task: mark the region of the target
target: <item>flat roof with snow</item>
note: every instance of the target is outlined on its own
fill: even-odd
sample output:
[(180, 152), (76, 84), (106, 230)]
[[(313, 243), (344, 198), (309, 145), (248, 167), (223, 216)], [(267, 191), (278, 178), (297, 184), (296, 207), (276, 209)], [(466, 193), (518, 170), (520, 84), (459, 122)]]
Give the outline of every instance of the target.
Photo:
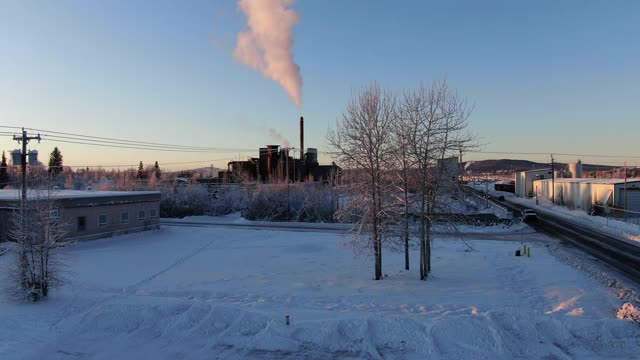
[[(579, 183), (602, 184), (608, 184), (612, 185), (623, 184), (625, 183), (625, 179), (615, 178), (557, 178), (553, 181), (560, 183)], [(626, 183), (631, 183), (640, 182), (640, 178), (627, 178)], [(542, 181), (546, 182), (548, 181), (552, 181), (552, 179), (542, 179), (533, 181)]]
[(521, 171), (519, 172), (524, 173), (536, 172), (545, 171), (551, 171), (551, 168), (543, 168), (541, 169), (537, 169)]
[[(31, 197), (34, 198), (44, 198), (50, 196), (57, 199), (76, 199), (89, 198), (112, 197), (120, 197), (146, 195), (158, 195), (161, 193), (157, 191), (112, 191), (68, 190), (53, 190), (49, 191), (45, 190), (29, 190), (27, 194), (27, 198)], [(21, 190), (0, 190), (0, 201), (15, 201), (20, 199)]]

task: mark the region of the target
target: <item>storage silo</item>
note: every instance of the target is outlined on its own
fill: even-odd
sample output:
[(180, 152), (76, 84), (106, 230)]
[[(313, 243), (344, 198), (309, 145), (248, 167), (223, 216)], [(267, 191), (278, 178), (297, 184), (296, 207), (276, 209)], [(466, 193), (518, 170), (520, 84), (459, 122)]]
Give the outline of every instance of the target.
[(28, 162), (29, 166), (37, 166), (38, 164), (38, 151), (36, 150), (30, 150), (28, 153)]
[(577, 162), (569, 164), (569, 168), (571, 175), (572, 178), (582, 178), (583, 174), (582, 169), (582, 165), (581, 160), (578, 160)]
[(14, 166), (17, 166), (22, 164), (21, 155), (21, 150), (16, 149), (16, 150), (11, 151), (11, 155), (12, 163)]
[(307, 162), (313, 164), (317, 164), (318, 162), (318, 152), (316, 148), (308, 148), (307, 151)]

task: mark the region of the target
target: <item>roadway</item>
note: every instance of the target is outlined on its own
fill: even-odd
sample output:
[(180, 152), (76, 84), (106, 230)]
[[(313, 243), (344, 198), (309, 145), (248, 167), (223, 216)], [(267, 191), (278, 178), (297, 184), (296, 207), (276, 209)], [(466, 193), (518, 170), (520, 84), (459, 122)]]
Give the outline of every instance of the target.
[[(529, 225), (538, 231), (567, 242), (605, 263), (628, 276), (640, 284), (640, 247), (629, 243), (609, 235), (589, 229), (561, 218), (546, 214), (537, 213), (537, 220), (529, 222)], [(518, 216), (521, 210), (527, 207), (526, 206), (510, 202), (504, 198), (488, 195), (490, 201), (501, 205), (509, 209), (514, 212), (514, 216)]]
[[(248, 230), (290, 231), (295, 232), (314, 232), (333, 233), (345, 235), (351, 231), (352, 226), (348, 224), (333, 223), (329, 224), (300, 223), (282, 222), (264, 222), (242, 223), (220, 222), (195, 221), (167, 219), (161, 219), (160, 224), (164, 226), (191, 227), (205, 227), (234, 228)], [(481, 240), (529, 241), (542, 242), (548, 242), (549, 238), (541, 236), (538, 232), (532, 231), (514, 231), (497, 233), (485, 232), (461, 232), (457, 233), (447, 232), (432, 232), (432, 234), (439, 237), (454, 238), (462, 237)]]

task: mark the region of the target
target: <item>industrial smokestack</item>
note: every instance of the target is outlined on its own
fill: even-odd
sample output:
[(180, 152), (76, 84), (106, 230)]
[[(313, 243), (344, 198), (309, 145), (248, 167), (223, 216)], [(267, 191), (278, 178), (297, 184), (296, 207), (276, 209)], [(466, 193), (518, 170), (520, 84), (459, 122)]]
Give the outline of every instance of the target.
[(304, 120), (302, 116), (300, 118), (300, 159), (303, 160), (304, 160), (304, 151), (305, 153), (304, 146)]

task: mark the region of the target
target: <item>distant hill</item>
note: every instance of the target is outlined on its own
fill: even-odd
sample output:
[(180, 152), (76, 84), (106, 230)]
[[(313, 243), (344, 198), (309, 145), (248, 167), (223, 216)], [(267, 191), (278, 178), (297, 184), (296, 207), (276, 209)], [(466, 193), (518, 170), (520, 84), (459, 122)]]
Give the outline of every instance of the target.
[[(467, 173), (472, 174), (486, 173), (497, 174), (503, 174), (536, 169), (546, 168), (550, 167), (550, 163), (539, 163), (526, 160), (508, 159), (499, 159), (495, 160), (487, 160), (463, 162), (463, 165)], [(583, 164), (583, 172), (594, 171), (605, 171), (614, 169), (614, 166), (591, 164)], [(556, 163), (556, 170), (568, 170), (568, 164), (564, 163)]]

